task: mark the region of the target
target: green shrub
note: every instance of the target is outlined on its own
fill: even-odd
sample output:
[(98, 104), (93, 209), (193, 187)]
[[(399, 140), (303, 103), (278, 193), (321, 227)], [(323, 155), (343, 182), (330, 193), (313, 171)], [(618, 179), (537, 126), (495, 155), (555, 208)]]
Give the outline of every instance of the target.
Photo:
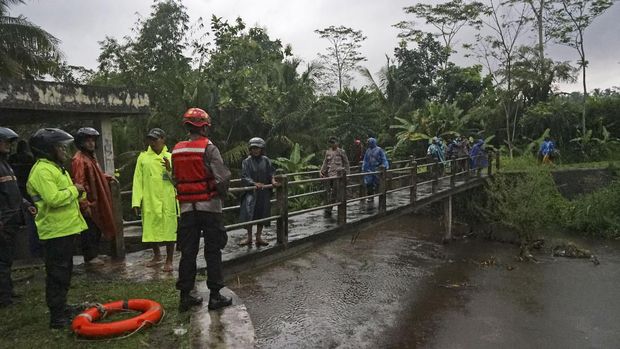
[(502, 174), (496, 175), (488, 189), (488, 202), (486, 210), (487, 218), (494, 222), (500, 223), (515, 230), (523, 244), (528, 244), (535, 236), (548, 234), (559, 230), (564, 224), (570, 203), (558, 192), (549, 170), (543, 167), (537, 170), (528, 171), (518, 175)]
[(572, 231), (595, 237), (614, 238), (620, 236), (620, 182), (614, 182), (610, 186), (589, 194), (580, 197), (573, 201), (570, 214), (571, 219), (567, 227)]
[(524, 155), (522, 156), (516, 156), (512, 158), (506, 156), (502, 156), (500, 160), (500, 165), (501, 171), (519, 171), (528, 170), (541, 167), (538, 161), (533, 155)]

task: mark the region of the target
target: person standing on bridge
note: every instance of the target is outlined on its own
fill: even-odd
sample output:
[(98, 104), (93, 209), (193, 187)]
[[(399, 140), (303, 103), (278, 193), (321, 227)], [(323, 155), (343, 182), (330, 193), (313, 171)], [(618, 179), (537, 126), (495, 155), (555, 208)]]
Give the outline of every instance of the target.
[(18, 134), (8, 128), (0, 127), (0, 196), (4, 199), (0, 201), (0, 308), (11, 305), (16, 295), (14, 292), (11, 276), (11, 269), (13, 262), (16, 238), (19, 231), (20, 227), (24, 222), (24, 207), (28, 210), (31, 216), (36, 213), (36, 209), (28, 201), (24, 199), (20, 191), (18, 182), (13, 170), (7, 161), (10, 151), (12, 142), (18, 138)]
[(181, 210), (180, 224), (177, 239), (178, 246), (181, 251), (181, 259), (179, 265), (179, 275), (176, 287), (180, 292), (180, 300), (179, 311), (184, 312), (194, 306), (202, 304), (203, 298), (190, 294), (194, 288), (197, 269), (196, 259), (200, 243), (200, 237), (204, 235), (204, 254), (207, 265), (207, 286), (210, 291), (208, 309), (213, 310), (232, 305), (232, 299), (219, 293), (224, 286), (221, 251), (227, 245), (228, 237), (222, 219), (222, 199), (227, 193), (231, 173), (224, 164), (218, 148), (207, 137), (208, 128), (211, 124), (211, 119), (203, 109), (191, 108), (184, 113), (183, 121), (191, 140), (179, 142), (174, 148), (172, 154), (174, 177), (176, 181), (177, 195)]
[[(326, 150), (324, 159), (320, 171), (320, 178), (329, 177), (337, 177), (340, 170), (345, 170), (346, 174), (350, 174), (350, 167), (348, 158), (345, 151), (339, 147), (339, 143), (337, 137), (331, 137), (329, 140), (330, 148)], [(325, 204), (329, 204), (335, 202), (336, 194), (334, 179), (329, 181), (325, 182), (326, 200)], [(327, 217), (331, 216), (333, 207), (325, 208), (324, 214)]]
[(484, 168), (488, 166), (488, 162), (487, 153), (484, 147), (485, 143), (483, 139), (478, 139), (470, 151), (470, 160), (471, 168), (474, 172), (478, 173)]
[(466, 170), (470, 150), (468, 138), (466, 137), (457, 137), (457, 141), (459, 145), (457, 149), (456, 157), (458, 158), (457, 164), (458, 172), (461, 172)]
[(364, 154), (364, 148), (362, 144), (361, 140), (356, 138), (354, 141), (353, 148), (353, 156), (352, 161), (354, 162), (354, 166), (357, 166), (362, 162)]
[[(389, 169), (389, 163), (384, 150), (377, 145), (377, 139), (370, 137), (367, 142), (368, 147), (364, 156), (362, 166), (362, 172), (374, 172), (378, 171), (380, 165), (384, 165), (385, 169)], [(371, 174), (363, 176), (367, 191), (367, 195), (374, 195), (379, 186), (380, 179), (378, 174)], [(368, 198), (366, 202), (373, 202), (375, 198)]]
[(81, 213), (78, 200), (85, 192), (85, 188), (78, 183), (74, 184), (68, 172), (63, 165), (68, 158), (66, 151), (66, 146), (73, 141), (73, 137), (65, 131), (54, 128), (45, 128), (37, 131), (31, 138), (29, 142), (37, 160), (30, 173), (27, 183), (27, 190), (34, 202), (38, 211), (35, 220), (39, 237), (44, 247), (44, 255), (46, 275), (46, 301), (50, 314), (50, 327), (59, 329), (68, 326), (71, 322), (71, 310), (67, 304), (67, 294), (70, 287), (73, 265), (74, 238), (88, 227)]
[(439, 137), (434, 137), (431, 139), (431, 143), (427, 149), (427, 157), (435, 163), (432, 166), (433, 174), (439, 177), (443, 175), (443, 172), (445, 160), (445, 154), (440, 141)]
[(117, 231), (113, 212), (111, 192), (109, 182), (117, 180), (112, 176), (104, 174), (99, 165), (95, 156), (96, 144), (97, 140), (100, 135), (98, 131), (90, 127), (83, 127), (78, 130), (75, 137), (75, 144), (78, 149), (72, 159), (72, 176), (73, 182), (82, 185), (86, 192), (86, 198), (80, 201), (81, 212), (88, 226), (87, 230), (83, 231), (81, 235), (81, 246), (85, 263), (94, 265), (104, 263), (99, 257), (99, 246), (102, 233), (106, 240), (113, 239)]
[[(266, 144), (262, 138), (254, 137), (248, 143), (250, 154), (242, 163), (241, 180), (242, 186), (247, 187), (252, 186), (256, 188), (252, 191), (246, 191), (242, 197), (240, 209), (240, 222), (263, 219), (269, 217), (271, 213), (271, 190), (263, 187), (270, 184), (275, 186), (277, 184), (274, 177), (274, 169), (270, 159), (264, 155)], [(256, 247), (269, 245), (270, 244), (262, 239), (262, 235), (263, 227), (269, 225), (269, 222), (257, 223), (256, 238)], [(252, 246), (252, 224), (247, 225), (247, 238), (239, 243), (240, 246)]]
[(163, 271), (168, 272), (173, 272), (173, 258), (175, 242), (177, 238), (178, 206), (175, 189), (171, 179), (172, 175), (171, 155), (165, 144), (166, 133), (160, 128), (152, 128), (147, 135), (148, 148), (138, 156), (133, 179), (132, 206), (137, 216), (142, 215), (142, 242), (151, 244), (153, 249), (153, 258), (146, 266), (153, 267), (161, 263), (160, 243), (166, 246), (166, 259), (164, 264)]

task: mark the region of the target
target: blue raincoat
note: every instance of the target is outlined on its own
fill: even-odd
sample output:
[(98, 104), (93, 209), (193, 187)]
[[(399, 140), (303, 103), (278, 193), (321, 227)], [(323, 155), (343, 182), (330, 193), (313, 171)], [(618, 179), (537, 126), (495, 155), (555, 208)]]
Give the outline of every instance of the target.
[[(387, 169), (389, 169), (389, 165), (387, 157), (383, 149), (377, 146), (377, 142), (375, 138), (368, 138), (368, 148), (364, 156), (362, 167), (362, 172), (373, 172), (377, 171), (379, 166), (382, 165)], [(364, 183), (368, 186), (378, 187), (379, 183), (379, 176), (375, 174), (364, 176)]]
[(484, 168), (488, 166), (488, 161), (486, 153), (484, 149), (484, 140), (479, 139), (474, 145), (470, 151), (470, 161), (471, 169)]

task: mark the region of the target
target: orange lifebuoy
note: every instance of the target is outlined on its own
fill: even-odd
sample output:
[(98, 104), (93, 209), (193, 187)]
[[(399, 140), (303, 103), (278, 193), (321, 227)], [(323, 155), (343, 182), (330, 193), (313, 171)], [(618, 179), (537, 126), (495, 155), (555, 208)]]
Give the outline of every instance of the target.
[[(148, 325), (156, 324), (163, 317), (163, 309), (161, 305), (154, 301), (146, 299), (131, 299), (127, 300), (117, 301), (90, 308), (75, 317), (72, 323), (72, 329), (76, 334), (86, 337), (108, 337), (120, 335), (124, 333), (131, 332)], [(104, 314), (119, 312), (125, 310), (131, 310), (143, 312), (140, 315), (120, 321), (104, 323), (95, 323), (95, 321), (100, 319)]]

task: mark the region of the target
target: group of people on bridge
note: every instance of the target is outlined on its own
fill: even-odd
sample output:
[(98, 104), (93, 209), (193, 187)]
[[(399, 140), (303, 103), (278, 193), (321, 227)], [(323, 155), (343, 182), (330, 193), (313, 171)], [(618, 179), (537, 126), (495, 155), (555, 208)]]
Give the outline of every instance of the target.
[(446, 165), (449, 161), (454, 160), (454, 169), (458, 172), (466, 170), (468, 165), (471, 170), (479, 170), (488, 166), (488, 155), (485, 146), (485, 141), (481, 139), (474, 141), (473, 137), (463, 137), (459, 136), (453, 139), (448, 139), (446, 143), (439, 137), (433, 137), (427, 149), (427, 157), (437, 164), (434, 169), (440, 177), (443, 173)]

